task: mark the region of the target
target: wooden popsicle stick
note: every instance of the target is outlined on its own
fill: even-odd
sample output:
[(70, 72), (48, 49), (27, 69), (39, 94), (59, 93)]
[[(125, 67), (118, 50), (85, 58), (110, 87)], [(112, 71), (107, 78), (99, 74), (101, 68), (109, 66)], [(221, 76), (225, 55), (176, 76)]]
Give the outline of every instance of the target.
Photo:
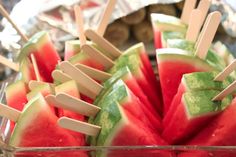
[(50, 83), (46, 82), (38, 81), (34, 80), (30, 80), (28, 84), (29, 89), (32, 90), (38, 87), (38, 86), (47, 84), (50, 85), (50, 86), (53, 90), (55, 88), (55, 84)]
[(226, 88), (212, 99), (212, 101), (222, 100), (224, 98), (228, 95), (231, 94), (234, 90), (235, 92), (236, 86), (236, 81), (235, 81), (232, 83)]
[(65, 117), (60, 117), (62, 118), (59, 118), (58, 122), (59, 126), (61, 126), (63, 128), (71, 130), (85, 134), (91, 136), (97, 136), (99, 133), (101, 129), (101, 128), (102, 127), (98, 126), (84, 122), (80, 121)]
[(111, 54), (114, 57), (112, 58), (113, 60), (118, 58), (122, 53), (121, 51), (114, 46), (108, 41), (97, 33), (91, 29), (89, 29), (85, 31), (85, 33), (86, 37), (93, 41), (95, 43), (100, 47)]
[(36, 60), (33, 54), (31, 53), (30, 55), (33, 66), (34, 71), (36, 76), (36, 80), (39, 81), (41, 81), (41, 79), (38, 68)]
[(103, 65), (104, 65), (106, 69), (107, 69), (111, 68), (114, 64), (114, 62), (110, 59), (94, 48), (89, 45), (86, 44), (82, 46), (81, 49), (84, 53), (88, 54), (91, 58), (97, 61)]
[(0, 56), (0, 63), (8, 67), (17, 72), (19, 71), (19, 65), (13, 62), (1, 55)]
[(90, 116), (94, 117), (100, 110), (100, 108), (92, 104), (86, 102), (77, 98), (76, 98), (64, 93), (60, 93), (56, 95), (56, 101), (60, 103), (60, 106), (57, 106), (71, 111), (73, 111), (80, 114), (90, 117)]
[(200, 31), (202, 25), (198, 22), (200, 22), (202, 18), (202, 14), (201, 10), (197, 9), (194, 9), (191, 13), (189, 21), (189, 23), (186, 35), (186, 40), (193, 42), (195, 42), (197, 38)]
[(199, 9), (200, 9), (202, 14), (201, 20), (199, 22), (200, 25), (202, 26), (206, 17), (211, 4), (211, 0), (201, 0), (199, 3), (198, 7), (196, 8)]
[(17, 122), (18, 119), (21, 114), (21, 112), (17, 110), (6, 105), (0, 103), (0, 116), (5, 117), (15, 122)]
[(75, 80), (78, 84), (82, 85), (90, 91), (90, 94), (86, 96), (89, 96), (93, 98), (97, 98), (96, 97), (100, 92), (103, 88), (103, 86), (102, 86), (98, 83), (85, 74), (77, 68), (67, 61), (64, 61), (60, 63), (60, 69), (62, 69), (64, 73), (68, 74), (71, 78)]
[(23, 33), (22, 32), (18, 27), (13, 21), (6, 10), (5, 9), (1, 4), (0, 7), (0, 11), (3, 16), (10, 22), (13, 27), (21, 37), (24, 41), (24, 42), (28, 42), (28, 37)]
[(102, 36), (104, 35), (105, 31), (109, 21), (110, 17), (111, 16), (114, 9), (115, 5), (117, 1), (118, 0), (108, 0), (107, 3), (107, 4), (102, 17), (97, 29), (98, 34)]
[(84, 26), (83, 15), (81, 9), (78, 5), (75, 5), (74, 8), (75, 17), (77, 29), (78, 29), (78, 33), (80, 41), (81, 46), (85, 44), (86, 44), (86, 38), (84, 34)]
[[(68, 75), (59, 70), (54, 70), (52, 74), (53, 78), (54, 79), (62, 83), (72, 80), (72, 78)], [(85, 95), (92, 99), (94, 99), (97, 97), (93, 95), (92, 96), (91, 92), (82, 85), (79, 83), (78, 82), (77, 86), (80, 92)]]
[(94, 68), (92, 68), (88, 66), (81, 64), (79, 64), (79, 63), (74, 66), (79, 69), (87, 75), (92, 78), (96, 80), (104, 82), (105, 81), (111, 77), (111, 74), (98, 70)]
[(59, 70), (54, 70), (52, 73), (52, 77), (53, 79), (58, 81), (62, 83), (72, 80), (72, 78), (68, 75)]
[(185, 24), (189, 24), (190, 15), (193, 9), (195, 8), (197, 0), (185, 0), (185, 1), (183, 9), (181, 16), (181, 21), (185, 23)]
[(221, 72), (214, 78), (214, 81), (221, 81), (225, 80), (225, 78), (229, 76), (231, 72), (232, 73), (236, 68), (236, 59), (229, 65)]
[(209, 48), (212, 42), (218, 27), (220, 23), (221, 17), (221, 13), (217, 11), (216, 11), (209, 14), (205, 23), (200, 36), (198, 37), (200, 38), (197, 44), (196, 49), (195, 55), (202, 59), (205, 59), (206, 56)]

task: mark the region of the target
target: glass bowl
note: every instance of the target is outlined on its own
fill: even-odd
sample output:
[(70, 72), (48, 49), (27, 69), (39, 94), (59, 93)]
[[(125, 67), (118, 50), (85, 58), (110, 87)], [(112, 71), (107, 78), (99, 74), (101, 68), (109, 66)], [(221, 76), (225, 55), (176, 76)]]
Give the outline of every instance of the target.
[[(147, 146), (107, 146), (109, 147), (103, 146), (88, 146), (66, 147), (11, 147), (8, 143), (10, 136), (10, 121), (5, 118), (1, 118), (0, 125), (0, 151), (1, 149), (0, 157), (61, 157), (67, 157), (65, 156), (72, 157), (236, 157), (236, 146), (191, 146), (177, 145), (159, 146), (155, 145)], [(0, 84), (0, 101), (5, 103), (5, 97), (4, 92), (7, 85), (8, 84), (16, 80), (16, 76), (13, 76)]]

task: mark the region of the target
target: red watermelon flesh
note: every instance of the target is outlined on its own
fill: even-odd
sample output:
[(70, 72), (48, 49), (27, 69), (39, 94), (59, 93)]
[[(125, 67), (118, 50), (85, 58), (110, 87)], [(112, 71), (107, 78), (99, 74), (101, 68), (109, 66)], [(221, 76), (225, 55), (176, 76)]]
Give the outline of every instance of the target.
[[(71, 96), (76, 98), (80, 98), (80, 94), (78, 89), (77, 86), (76, 82), (73, 80), (71, 80), (55, 87), (55, 93), (57, 94), (61, 93), (65, 93)], [(65, 116), (70, 118), (82, 121), (85, 121), (85, 117), (81, 115), (71, 111), (63, 109), (58, 108), (58, 116), (61, 117)], [(80, 141), (80, 146), (84, 146), (86, 145), (85, 138), (84, 134), (78, 133), (79, 132), (70, 131), (70, 133), (78, 140), (76, 141)]]
[[(39, 95), (35, 97), (27, 104), (19, 118), (15, 127), (9, 143), (11, 146), (20, 147), (50, 147), (63, 146), (61, 147), (68, 146), (78, 146), (79, 144), (74, 138), (73, 136), (68, 133), (65, 129), (60, 128), (57, 124), (58, 119), (53, 112), (51, 112), (50, 108), (43, 96), (39, 94)], [(70, 156), (78, 156), (87, 157), (86, 153), (80, 152), (81, 153), (70, 154)], [(61, 157), (65, 155), (55, 152), (54, 156)]]
[(222, 100), (223, 101), (215, 102), (211, 101), (219, 92), (220, 91), (212, 90), (203, 90), (201, 91), (193, 91), (184, 93), (181, 100), (181, 103), (179, 104), (177, 109), (173, 116), (173, 117), (169, 123), (169, 125), (165, 126), (164, 130), (162, 134), (162, 137), (167, 140), (168, 143), (173, 144), (178, 144), (182, 143), (193, 136), (212, 119), (221, 112), (223, 106), (227, 106), (230, 102), (232, 100), (228, 97)]
[(36, 33), (22, 49), (20, 54), (19, 59), (20, 61), (28, 56), (32, 53), (34, 54), (39, 70), (39, 72), (46, 82), (52, 82), (53, 80), (51, 76), (52, 71), (53, 71), (60, 60), (60, 57), (58, 53), (53, 45), (49, 36), (48, 33), (44, 32), (38, 32), (40, 33)]
[[(26, 95), (27, 94), (29, 90), (27, 86), (24, 82), (19, 80), (20, 81), (16, 81), (18, 82), (13, 83), (7, 87), (5, 92), (6, 96), (6, 101), (9, 106), (20, 111), (22, 111), (25, 105), (28, 101)], [(11, 122), (10, 126), (10, 130), (12, 131), (14, 127), (15, 123), (13, 122)]]
[(165, 49), (161, 49), (157, 50), (156, 54), (157, 56), (158, 69), (162, 92), (164, 104), (164, 115), (166, 114), (176, 93), (177, 93), (178, 87), (181, 81), (182, 75), (188, 73), (204, 71), (212, 71), (215, 69), (206, 62), (205, 61), (193, 56), (188, 55), (188, 52), (180, 49), (171, 48), (167, 48)]
[(154, 30), (154, 45), (156, 49), (158, 49), (162, 48), (162, 43), (161, 36), (161, 32), (159, 30), (155, 29)]
[[(236, 128), (236, 121), (235, 117), (236, 113), (236, 99), (234, 99), (230, 105), (224, 110), (224, 112), (211, 122), (194, 137), (189, 141), (185, 144), (191, 145), (212, 146), (235, 146), (236, 144), (236, 140), (235, 142), (236, 136), (235, 132)], [(213, 157), (233, 157), (236, 155), (235, 151), (229, 151), (223, 150), (221, 151), (199, 151), (195, 152), (193, 151), (180, 154), (180, 157), (187, 157), (191, 156), (196, 157), (194, 156), (201, 157), (208, 157), (210, 153)]]
[(67, 41), (66, 40), (65, 45), (64, 60), (68, 60), (73, 56), (80, 52), (80, 41), (78, 40), (70, 40), (72, 41)]

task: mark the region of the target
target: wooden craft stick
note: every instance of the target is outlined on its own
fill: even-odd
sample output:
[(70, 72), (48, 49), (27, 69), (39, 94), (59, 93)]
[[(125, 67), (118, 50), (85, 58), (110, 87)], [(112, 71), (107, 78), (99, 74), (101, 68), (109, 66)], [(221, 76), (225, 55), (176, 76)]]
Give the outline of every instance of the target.
[(87, 38), (88, 38), (98, 45), (107, 52), (108, 52), (114, 57), (112, 58), (113, 60), (118, 58), (122, 53), (121, 51), (114, 46), (108, 41), (97, 33), (91, 29), (89, 29), (85, 31), (85, 34)]
[(71, 78), (75, 80), (78, 84), (82, 85), (90, 91), (90, 92), (89, 96), (93, 98), (97, 98), (96, 97), (100, 92), (103, 88), (103, 86), (102, 86), (98, 83), (85, 74), (77, 68), (67, 61), (64, 61), (60, 63), (60, 69), (62, 69), (64, 73), (68, 74)]
[(101, 20), (98, 26), (97, 31), (99, 35), (103, 36), (107, 27), (110, 17), (111, 16), (114, 9), (115, 5), (117, 1), (118, 0), (108, 0), (107, 3), (107, 5), (105, 9), (102, 18), (101, 16)]
[(185, 23), (185, 24), (189, 24), (190, 15), (193, 9), (195, 8), (197, 0), (185, 0), (185, 1), (183, 9), (181, 16), (181, 21)]
[(189, 23), (186, 35), (186, 40), (193, 42), (195, 42), (197, 38), (200, 31), (202, 24), (201, 26), (200, 22), (202, 18), (202, 12), (198, 9), (194, 9), (191, 13), (189, 21)]
[(111, 77), (111, 74), (98, 70), (94, 68), (92, 68), (88, 66), (81, 64), (79, 64), (79, 63), (74, 66), (79, 69), (87, 75), (92, 78), (96, 80), (104, 82), (105, 81)]
[(200, 25), (202, 26), (204, 22), (206, 17), (211, 4), (211, 0), (201, 0), (199, 3), (198, 7), (196, 8), (200, 10), (201, 10), (202, 16), (201, 15), (201, 20), (199, 22)]
[(81, 9), (78, 5), (75, 5), (74, 8), (75, 17), (77, 29), (78, 29), (78, 33), (80, 41), (81, 46), (85, 44), (86, 44), (86, 38), (84, 34), (84, 26), (83, 15)]
[(234, 90), (235, 92), (236, 86), (236, 81), (235, 81), (232, 83), (226, 88), (212, 99), (212, 101), (222, 100), (224, 98), (228, 95), (231, 94)]
[(24, 41), (25, 42), (29, 41), (28, 40), (27, 36), (23, 33), (22, 32), (18, 27), (13, 21), (6, 10), (5, 9), (1, 4), (0, 7), (0, 11), (3, 16), (4, 17), (10, 22), (13, 27), (21, 37)]
[(78, 132), (91, 136), (97, 136), (101, 129), (101, 128), (102, 127), (98, 126), (84, 122), (80, 121), (65, 117), (61, 117), (61, 119), (60, 117), (58, 121), (59, 127), (60, 125), (63, 129), (64, 128)]
[(36, 60), (33, 54), (31, 53), (30, 55), (33, 66), (34, 71), (36, 76), (36, 80), (39, 81), (41, 81), (41, 79), (38, 68)]
[(72, 78), (68, 75), (59, 70), (54, 70), (52, 73), (52, 77), (53, 79), (58, 81), (62, 83), (72, 80)]
[(90, 117), (90, 116), (94, 117), (100, 110), (100, 108), (92, 104), (86, 102), (77, 98), (76, 98), (64, 93), (60, 93), (56, 95), (56, 101), (60, 103), (60, 106), (57, 106), (71, 111), (73, 111), (77, 113), (82, 114), (82, 115)]
[(21, 114), (21, 112), (17, 110), (6, 105), (0, 103), (0, 116), (5, 117), (15, 122), (17, 122), (18, 119)]
[(13, 62), (1, 55), (0, 56), (0, 63), (8, 67), (17, 72), (19, 71), (19, 65)]
[[(72, 80), (72, 78), (68, 75), (67, 74), (62, 72), (63, 71), (58, 70), (54, 70), (52, 74), (54, 80), (56, 80), (62, 83)], [(85, 95), (92, 99), (95, 99), (96, 97), (97, 96), (91, 95), (91, 92), (82, 85), (79, 83), (78, 82), (77, 86), (80, 92)]]
[(50, 83), (46, 82), (38, 81), (34, 80), (30, 80), (28, 84), (29, 89), (32, 90), (38, 87), (38, 86), (47, 84), (50, 85), (50, 86), (53, 90), (55, 88), (55, 84)]
[(235, 60), (229, 65), (221, 72), (214, 78), (214, 81), (222, 81), (226, 79), (226, 76), (227, 78), (230, 74), (231, 73), (236, 69), (236, 60)]
[(114, 62), (110, 59), (94, 48), (89, 45), (86, 44), (82, 46), (81, 50), (85, 53), (86, 53), (93, 59), (104, 65), (106, 69), (110, 69), (114, 64)]
[(209, 14), (206, 21), (204, 25), (200, 36), (198, 37), (200, 38), (198, 43), (197, 43), (195, 55), (202, 59), (205, 59), (206, 56), (209, 48), (212, 42), (218, 27), (220, 23), (221, 17), (221, 13), (217, 11), (216, 11)]

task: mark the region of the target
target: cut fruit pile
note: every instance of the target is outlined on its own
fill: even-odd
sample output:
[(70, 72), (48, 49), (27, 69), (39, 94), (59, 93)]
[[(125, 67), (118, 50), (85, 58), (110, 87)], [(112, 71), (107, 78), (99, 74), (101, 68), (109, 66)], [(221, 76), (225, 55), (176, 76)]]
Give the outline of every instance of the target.
[[(61, 61), (58, 54), (55, 50), (49, 36), (46, 32), (40, 32), (36, 34), (25, 44), (19, 57), (21, 80), (9, 85), (6, 91), (6, 98), (8, 106), (0, 105), (1, 110), (0, 115), (12, 119), (11, 128), (12, 133), (9, 144), (16, 147), (44, 147), (77, 146), (133, 146), (156, 145), (199, 145), (214, 146), (227, 145), (232, 146), (236, 144), (235, 140), (236, 121), (232, 120), (236, 111), (235, 109), (236, 101), (234, 97), (235, 75), (233, 71), (236, 67), (236, 60), (228, 65), (228, 59), (220, 57), (215, 51), (220, 51), (222, 56), (229, 56), (226, 48), (223, 55), (223, 48), (215, 46), (215, 50), (209, 49), (222, 15), (218, 12), (209, 13), (205, 22), (206, 11), (201, 9), (209, 7), (208, 0), (202, 0), (197, 9), (192, 8), (190, 12), (183, 12), (190, 16), (182, 15), (181, 19), (153, 13), (152, 18), (157, 48), (156, 53), (159, 79), (156, 78), (144, 46), (142, 43), (134, 45), (122, 53), (102, 37), (103, 34), (89, 29), (80, 34), (81, 41), (70, 41), (66, 42), (65, 56), (64, 61)], [(171, 152), (158, 150), (153, 156), (173, 156)], [(118, 156), (110, 152), (97, 152), (95, 156)], [(146, 157), (145, 151), (139, 151), (133, 156)], [(90, 156), (85, 152), (72, 154), (72, 156)], [(180, 156), (193, 156), (192, 152), (180, 154)], [(198, 156), (208, 156), (203, 150)], [(196, 25), (192, 19), (198, 19), (200, 24)], [(80, 28), (83, 22), (78, 20)], [(87, 42), (85, 36), (92, 41)], [(203, 23), (203, 27), (199, 36), (200, 29)], [(189, 5), (187, 0), (185, 5)], [(64, 156), (58, 154), (54, 156)]]

